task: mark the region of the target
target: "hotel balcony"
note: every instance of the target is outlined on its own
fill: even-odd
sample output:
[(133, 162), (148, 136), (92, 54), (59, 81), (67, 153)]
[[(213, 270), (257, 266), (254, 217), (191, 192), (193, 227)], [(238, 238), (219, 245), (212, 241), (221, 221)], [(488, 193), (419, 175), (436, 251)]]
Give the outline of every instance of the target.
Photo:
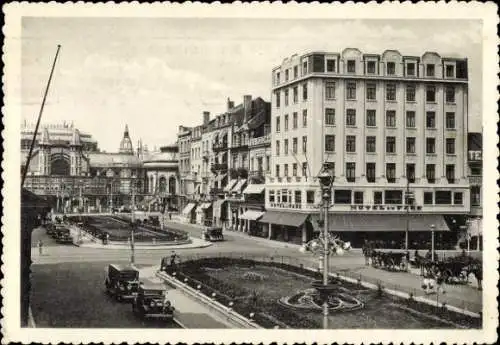
[(224, 195), (225, 193), (222, 188), (211, 188), (210, 190), (210, 194), (215, 196), (216, 195)]
[(228, 169), (228, 167), (227, 162), (225, 163), (215, 163), (211, 165), (211, 170), (214, 171), (227, 171)]
[(214, 142), (212, 145), (212, 149), (213, 151), (217, 151), (224, 150), (228, 148), (228, 146), (227, 142)]
[(271, 136), (269, 133), (268, 135), (260, 137), (254, 138), (249, 139), (249, 143), (248, 146), (253, 147), (257, 146), (261, 146), (270, 145), (271, 143)]

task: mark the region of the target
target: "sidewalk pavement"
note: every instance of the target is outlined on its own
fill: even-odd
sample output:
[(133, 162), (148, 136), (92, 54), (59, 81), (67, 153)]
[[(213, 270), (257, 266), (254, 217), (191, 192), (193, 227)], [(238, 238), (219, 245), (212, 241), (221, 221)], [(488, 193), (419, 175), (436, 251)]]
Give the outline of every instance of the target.
[[(193, 299), (188, 297), (180, 291), (166, 284), (169, 298), (176, 309), (174, 314), (176, 322), (177, 322), (184, 328), (210, 328), (212, 329), (231, 328), (231, 325), (224, 320), (218, 318), (207, 308), (201, 303)], [(160, 283), (164, 283), (160, 278), (156, 277), (156, 273), (159, 269), (159, 266), (148, 266), (150, 267), (140, 268), (139, 278), (146, 278), (151, 281)]]
[[(191, 238), (192, 243), (178, 244), (167, 244), (149, 245), (145, 245), (135, 242), (135, 250), (154, 250), (177, 249), (181, 249), (204, 248), (212, 245), (212, 243), (199, 239), (195, 238)], [(113, 249), (130, 249), (130, 244), (126, 243), (120, 244), (116, 244), (112, 243), (105, 245), (101, 243), (91, 242), (85, 242), (77, 246), (85, 248)]]

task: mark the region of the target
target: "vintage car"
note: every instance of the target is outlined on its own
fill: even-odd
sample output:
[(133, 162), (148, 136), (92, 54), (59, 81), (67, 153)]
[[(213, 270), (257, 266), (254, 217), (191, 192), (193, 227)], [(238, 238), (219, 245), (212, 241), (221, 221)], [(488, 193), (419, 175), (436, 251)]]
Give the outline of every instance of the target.
[(106, 270), (105, 286), (106, 292), (118, 301), (134, 299), (137, 293), (139, 282), (139, 272), (136, 268), (114, 264), (110, 264)]
[(144, 280), (140, 282), (137, 295), (133, 301), (132, 308), (134, 315), (135, 315), (143, 319), (155, 319), (172, 320), (174, 316), (174, 312), (175, 308), (167, 297), (167, 292), (162, 284), (153, 282), (148, 280)]
[(61, 229), (66, 229), (66, 227), (64, 225), (60, 224), (55, 224), (53, 229), (50, 232), (50, 236), (55, 239), (57, 240), (60, 231), (65, 231)]
[(51, 236), (52, 236), (52, 233), (53, 235), (56, 229), (56, 225), (55, 225), (52, 223), (48, 223), (46, 226), (46, 233)]
[(206, 241), (214, 242), (215, 241), (224, 241), (223, 231), (222, 227), (209, 226), (205, 226), (203, 230), (202, 231), (202, 238)]
[(62, 227), (58, 227), (58, 228), (56, 231), (56, 236), (55, 238), (57, 243), (73, 243), (73, 239), (71, 235), (70, 234), (70, 229)]

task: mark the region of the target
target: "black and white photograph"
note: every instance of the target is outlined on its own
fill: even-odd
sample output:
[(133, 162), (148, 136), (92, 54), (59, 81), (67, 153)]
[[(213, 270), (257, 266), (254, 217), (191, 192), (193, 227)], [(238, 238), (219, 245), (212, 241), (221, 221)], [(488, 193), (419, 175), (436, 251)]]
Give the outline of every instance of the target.
[(405, 5), (192, 4), (120, 5), (10, 3), (5, 6), (3, 145), (3, 311), (2, 332), (8, 341), (61, 342), (329, 342), (368, 343), (393, 342), (495, 342), (498, 322), (497, 183), (497, 65), (496, 6), (490, 3)]

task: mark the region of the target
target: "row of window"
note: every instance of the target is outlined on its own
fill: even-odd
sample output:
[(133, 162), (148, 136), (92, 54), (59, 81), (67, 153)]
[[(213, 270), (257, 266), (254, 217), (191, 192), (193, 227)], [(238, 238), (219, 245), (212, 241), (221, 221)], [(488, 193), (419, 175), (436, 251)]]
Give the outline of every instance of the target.
[[(386, 110), (385, 122), (385, 126), (389, 128), (397, 128), (397, 114), (395, 110)], [(324, 119), (325, 125), (332, 126), (336, 126), (336, 112), (335, 108), (325, 108)], [(366, 109), (366, 127), (377, 127), (377, 117), (375, 109)], [(456, 117), (455, 112), (445, 112), (445, 128), (451, 130), (456, 128)], [(345, 125), (353, 127), (356, 126), (356, 109), (348, 108), (346, 111)], [(426, 111), (426, 129), (436, 129), (436, 111)], [(416, 111), (406, 111), (406, 128), (416, 128)], [(298, 116), (298, 112), (292, 112), (292, 128), (297, 129), (299, 125)], [(276, 133), (281, 131), (281, 116), (276, 116), (275, 129)], [(289, 114), (283, 115), (284, 121), (284, 131), (289, 131)], [(302, 127), (307, 127), (307, 111), (306, 109), (302, 111)]]
[[(345, 150), (350, 153), (356, 153), (356, 135), (347, 135), (345, 143), (346, 143)], [(397, 152), (396, 147), (396, 136), (386, 136), (386, 147), (385, 152), (393, 154)], [(335, 152), (335, 135), (325, 135), (325, 152)], [(365, 148), (367, 153), (376, 153), (376, 136), (367, 136)], [(406, 153), (411, 154), (416, 154), (416, 137), (406, 137)], [(426, 154), (436, 154), (436, 138), (432, 137), (428, 137), (426, 140)], [(446, 138), (445, 143), (445, 150), (446, 154), (453, 155), (455, 154), (455, 138)], [(288, 140), (285, 138), (284, 154), (288, 155)], [(296, 146), (294, 146), (292, 153), (296, 154)]]
[[(441, 191), (424, 191), (424, 205), (463, 205), (463, 192)], [(412, 205), (414, 200), (404, 198), (405, 194), (403, 190), (387, 190), (385, 191), (373, 191), (373, 204), (378, 205), (386, 204), (393, 205)], [(289, 203), (302, 204), (302, 190), (277, 189), (279, 190), (269, 190), (269, 195), (268, 199), (269, 203)], [(343, 190), (335, 189), (332, 194), (332, 203), (337, 204), (364, 204), (365, 199), (363, 191)], [(315, 204), (315, 191), (311, 190), (306, 190), (306, 204)]]
[[(347, 135), (345, 142), (345, 151), (349, 153), (356, 153), (356, 135)], [(397, 152), (396, 147), (396, 136), (386, 136), (386, 153), (394, 154)], [(336, 152), (335, 141), (335, 135), (325, 135), (325, 152)], [(449, 155), (454, 155), (456, 152), (455, 148), (456, 144), (455, 138), (445, 138), (445, 153)], [(376, 136), (366, 136), (366, 143), (365, 147), (367, 153), (376, 153)], [(436, 154), (436, 138), (432, 137), (426, 137), (426, 154)], [(406, 137), (406, 153), (411, 154), (416, 154), (416, 137)], [(296, 155), (298, 152), (298, 138), (295, 136), (292, 140), (292, 149), (291, 154)], [(289, 139), (283, 139), (283, 153), (285, 156), (289, 154)], [(307, 153), (307, 136), (302, 136), (302, 153)], [(275, 148), (276, 156), (280, 156), (281, 152), (281, 141), (277, 139)]]
[[(385, 88), (385, 101), (397, 101), (397, 87), (395, 83), (386, 83)], [(345, 99), (348, 100), (357, 100), (357, 85), (356, 81), (347, 81)], [(367, 101), (377, 101), (377, 84), (374, 82), (367, 82), (365, 96)], [(336, 82), (330, 81), (325, 82), (325, 100), (336, 100)], [(437, 91), (435, 85), (427, 85), (425, 90), (426, 102), (429, 103), (437, 103)], [(456, 101), (456, 91), (455, 86), (451, 85), (445, 86), (445, 102), (449, 104), (454, 104)], [(406, 87), (405, 98), (407, 102), (416, 102), (416, 84), (407, 84)], [(293, 103), (295, 104), (299, 102), (298, 91), (298, 86), (294, 86), (292, 89), (293, 95)], [(281, 91), (275, 91), (276, 101), (276, 106), (277, 108), (281, 107)], [(284, 105), (289, 106), (289, 89), (283, 90), (284, 96)], [(303, 90), (302, 101), (307, 101), (307, 85), (305, 82), (302, 86)]]
[[(299, 125), (298, 116), (298, 112), (293, 112), (292, 117), (292, 127), (293, 129), (297, 129)], [(301, 124), (303, 128), (307, 127), (307, 109), (302, 110), (302, 122)], [(283, 115), (284, 121), (284, 131), (288, 131), (289, 129), (289, 116), (290, 115), (287, 114)], [(280, 132), (281, 130), (281, 117), (277, 115), (276, 120), (276, 132)]]
[[(299, 87), (297, 86), (293, 86), (295, 87), (291, 88), (293, 97), (292, 99), (294, 104), (297, 104), (299, 101)], [(307, 101), (308, 97), (308, 92), (307, 83), (303, 83), (305, 84), (302, 84), (302, 100), (303, 102)], [(283, 91), (284, 95), (284, 105), (287, 106), (289, 105), (289, 89), (286, 89)], [(281, 107), (281, 93), (282, 92), (278, 91), (275, 93), (276, 97), (276, 106), (277, 108)]]
[[(368, 60), (363, 62), (363, 73), (369, 75), (377, 75), (384, 74), (387, 76), (396, 76), (396, 62), (392, 61), (388, 61), (383, 64), (385, 70), (381, 74), (380, 65), (377, 60)], [(320, 55), (313, 55), (313, 67), (312, 72), (329, 73), (341, 73), (337, 58), (326, 58)], [(465, 63), (461, 62), (456, 64), (445, 64), (443, 70), (443, 75), (447, 78), (466, 78), (467, 73), (466, 70), (467, 68)], [(404, 64), (404, 76), (409, 77), (420, 77), (418, 65), (415, 61), (406, 61)], [(299, 66), (296, 65), (291, 68), (284, 70), (284, 82), (299, 78)], [(437, 77), (436, 69), (436, 65), (431, 63), (427, 63), (424, 68), (422, 77), (433, 78)], [(347, 59), (345, 65), (345, 73), (350, 74), (357, 74), (357, 64), (355, 59)], [(302, 76), (308, 74), (309, 70), (307, 61), (302, 61)], [(279, 85), (281, 82), (281, 72), (277, 71), (275, 75), (274, 85)]]
[[(299, 138), (296, 137), (292, 138), (292, 149), (291, 153), (293, 154), (297, 154), (298, 152), (298, 139)], [(289, 140), (284, 138), (283, 143), (284, 143), (283, 152), (284, 155), (288, 155), (289, 151)], [(307, 136), (303, 136), (302, 139), (302, 153), (307, 153)], [(275, 148), (276, 156), (280, 156), (281, 150), (281, 144), (280, 140), (276, 140), (276, 144)]]
[[(397, 87), (395, 83), (385, 83), (385, 99), (388, 101), (397, 101)], [(366, 85), (365, 94), (366, 100), (375, 101), (377, 100), (377, 84), (374, 82), (367, 82)], [(346, 81), (346, 100), (356, 100), (357, 96), (357, 85), (356, 81)], [(328, 81), (325, 84), (325, 100), (336, 100), (336, 82)], [(407, 84), (405, 88), (406, 102), (416, 102), (416, 84)], [(445, 103), (455, 103), (456, 99), (456, 93), (455, 86), (451, 85), (447, 85), (445, 88)], [(425, 94), (427, 103), (436, 103), (436, 85), (426, 85), (426, 90)]]
[[(385, 176), (389, 184), (390, 183), (396, 183), (396, 163), (385, 163)], [(345, 166), (346, 182), (356, 182), (356, 162), (347, 162)], [(366, 177), (368, 183), (376, 183), (376, 163), (371, 162), (366, 164)], [(406, 177), (410, 183), (415, 183), (416, 177), (416, 164), (412, 163), (406, 163)], [(436, 164), (426, 164), (426, 177), (429, 183), (436, 183)], [(455, 164), (447, 164), (445, 167), (445, 172), (448, 183), (456, 183)], [(292, 176), (298, 176), (298, 164), (296, 163), (291, 164), (292, 172)], [(289, 164), (283, 164), (283, 177), (289, 177)], [(308, 176), (308, 166), (305, 161), (302, 165), (302, 176)], [(278, 163), (275, 167), (275, 177), (281, 177), (280, 165)], [(330, 163), (333, 173), (335, 169), (335, 163)]]

